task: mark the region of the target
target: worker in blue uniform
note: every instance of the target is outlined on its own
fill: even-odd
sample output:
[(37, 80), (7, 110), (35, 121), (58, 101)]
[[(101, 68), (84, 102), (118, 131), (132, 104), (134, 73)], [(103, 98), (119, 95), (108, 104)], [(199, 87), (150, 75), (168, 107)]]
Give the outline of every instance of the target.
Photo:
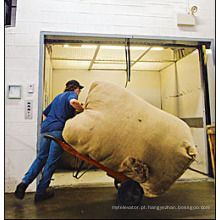
[(52, 176), (55, 171), (56, 166), (61, 157), (63, 153), (63, 149), (59, 144), (54, 141), (50, 139), (44, 138), (44, 135), (50, 135), (56, 138), (63, 140), (62, 135), (62, 131), (67, 120), (75, 116), (75, 110), (82, 112), (84, 109), (78, 100), (78, 96), (81, 91), (83, 87), (77, 80), (71, 80), (66, 83), (66, 87), (63, 93), (56, 96), (43, 112), (43, 122), (41, 127), (40, 142), (40, 147), (39, 152), (37, 157), (32, 164), (20, 183), (18, 184), (15, 192), (15, 196), (19, 199), (23, 199), (27, 188), (29, 184), (31, 184), (41, 171), (43, 168), (42, 176), (36, 190), (35, 198), (35, 202), (51, 198), (54, 196), (54, 192), (47, 191)]

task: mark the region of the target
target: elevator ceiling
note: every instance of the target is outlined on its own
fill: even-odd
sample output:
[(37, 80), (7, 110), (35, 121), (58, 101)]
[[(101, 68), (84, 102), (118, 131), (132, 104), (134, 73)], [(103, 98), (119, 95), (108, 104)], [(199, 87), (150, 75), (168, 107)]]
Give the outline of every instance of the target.
[[(106, 44), (78, 44), (80, 43), (70, 44), (64, 43), (62, 44), (48, 44), (47, 46), (51, 52), (50, 54), (52, 62), (53, 69), (69, 69), (92, 70), (111, 70), (126, 71), (126, 58), (125, 47), (124, 45)], [(130, 45), (130, 60), (131, 70), (136, 71), (160, 71), (167, 67), (173, 63), (193, 52), (196, 48), (183, 48), (185, 47), (177, 48), (165, 47), (154, 45), (155, 46), (137, 45)]]

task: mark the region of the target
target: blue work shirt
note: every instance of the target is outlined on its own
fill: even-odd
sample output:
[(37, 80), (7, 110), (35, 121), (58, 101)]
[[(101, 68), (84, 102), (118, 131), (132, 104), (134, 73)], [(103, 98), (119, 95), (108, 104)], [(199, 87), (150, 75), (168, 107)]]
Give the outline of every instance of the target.
[(70, 104), (70, 99), (74, 99), (78, 100), (78, 95), (76, 92), (72, 91), (66, 91), (56, 96), (52, 102), (47, 107), (43, 112), (43, 114), (47, 117), (43, 122), (41, 128), (41, 133), (43, 133), (53, 131), (62, 131), (64, 127), (66, 121), (70, 118), (71, 118), (75, 116), (75, 108), (73, 108)]

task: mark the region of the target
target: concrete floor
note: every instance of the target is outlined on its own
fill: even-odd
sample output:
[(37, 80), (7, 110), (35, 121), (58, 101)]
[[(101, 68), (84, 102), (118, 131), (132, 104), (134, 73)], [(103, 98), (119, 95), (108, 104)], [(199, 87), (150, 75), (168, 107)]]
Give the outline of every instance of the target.
[(46, 200), (36, 204), (34, 202), (34, 193), (26, 193), (24, 200), (19, 200), (14, 197), (14, 194), (5, 194), (5, 219), (215, 219), (215, 187), (213, 181), (180, 182), (175, 183), (166, 193), (157, 198), (150, 199), (145, 197), (142, 200), (140, 205), (136, 207), (123, 206), (118, 200), (117, 195), (117, 190), (113, 187), (89, 187), (81, 186), (52, 188), (55, 193), (55, 197), (49, 200)]

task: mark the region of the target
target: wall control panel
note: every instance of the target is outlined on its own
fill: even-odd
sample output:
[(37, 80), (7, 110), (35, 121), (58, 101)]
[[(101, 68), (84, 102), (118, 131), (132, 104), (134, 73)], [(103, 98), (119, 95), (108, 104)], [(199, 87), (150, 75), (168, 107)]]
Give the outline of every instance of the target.
[(28, 93), (34, 93), (34, 84), (28, 84), (27, 89)]
[(32, 119), (33, 115), (33, 100), (25, 100), (25, 119)]

